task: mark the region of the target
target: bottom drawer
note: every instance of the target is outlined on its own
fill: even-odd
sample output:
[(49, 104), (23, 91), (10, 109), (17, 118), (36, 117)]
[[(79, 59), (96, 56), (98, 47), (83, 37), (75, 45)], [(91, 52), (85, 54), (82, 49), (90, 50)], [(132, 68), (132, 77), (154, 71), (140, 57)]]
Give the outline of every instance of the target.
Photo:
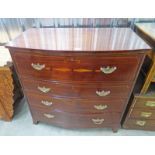
[(130, 119), (126, 120), (126, 121), (123, 126), (123, 128), (130, 129), (135, 129), (146, 130), (150, 130), (154, 131), (155, 129), (155, 120), (151, 120), (137, 119)]
[(120, 120), (121, 116), (120, 113), (114, 113), (96, 114), (89, 114), (85, 115), (79, 114), (72, 114), (59, 111), (50, 111), (42, 109), (39, 109), (35, 107), (31, 107), (31, 111), (33, 116), (33, 119), (39, 121), (51, 124), (62, 127), (67, 128), (97, 128), (110, 127), (117, 126), (120, 124)]

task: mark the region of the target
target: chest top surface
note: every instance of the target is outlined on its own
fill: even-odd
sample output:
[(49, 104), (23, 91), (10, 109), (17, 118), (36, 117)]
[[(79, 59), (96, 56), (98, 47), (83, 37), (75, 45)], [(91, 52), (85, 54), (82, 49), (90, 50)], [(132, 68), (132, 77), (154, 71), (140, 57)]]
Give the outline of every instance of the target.
[(44, 50), (57, 51), (74, 51), (76, 52), (81, 51), (85, 52), (106, 51), (129, 51), (142, 50), (146, 50), (150, 49), (149, 45), (148, 45), (134, 32), (129, 28), (31, 28), (23, 33), (15, 39), (9, 42), (6, 46), (6, 47), (13, 48), (34, 49)]
[(135, 24), (138, 29), (139, 29), (148, 37), (155, 43), (155, 23), (137, 23)]

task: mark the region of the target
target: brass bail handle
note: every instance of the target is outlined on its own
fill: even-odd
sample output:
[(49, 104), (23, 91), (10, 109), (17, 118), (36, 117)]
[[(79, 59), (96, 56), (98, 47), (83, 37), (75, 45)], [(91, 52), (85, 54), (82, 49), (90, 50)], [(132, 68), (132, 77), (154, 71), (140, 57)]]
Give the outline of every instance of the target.
[(116, 66), (111, 67), (109, 66), (105, 67), (100, 67), (100, 71), (104, 73), (105, 74), (110, 74), (114, 72), (117, 68)]
[(108, 91), (101, 90), (103, 91), (96, 91), (96, 94), (99, 96), (103, 97), (104, 96), (108, 96), (110, 93), (109, 89)]
[(98, 110), (102, 110), (107, 109), (108, 106), (106, 105), (94, 105), (94, 108)]
[(37, 63), (37, 64), (32, 63), (31, 65), (33, 69), (40, 71), (44, 69), (45, 68), (45, 64), (41, 64)]
[(37, 88), (39, 88), (37, 89), (44, 93), (48, 93), (51, 89), (52, 88), (48, 88), (43, 86), (43, 87), (38, 86)]
[(93, 123), (99, 125), (103, 123), (104, 121), (104, 119), (96, 118), (98, 119), (93, 118), (92, 121)]

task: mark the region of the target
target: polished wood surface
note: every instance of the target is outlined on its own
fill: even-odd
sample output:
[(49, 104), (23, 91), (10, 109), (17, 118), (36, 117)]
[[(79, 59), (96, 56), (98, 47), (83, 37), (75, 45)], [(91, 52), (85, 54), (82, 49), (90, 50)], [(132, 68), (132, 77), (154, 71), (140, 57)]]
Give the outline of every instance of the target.
[(62, 51), (66, 51), (64, 52), (71, 51), (87, 52), (100, 51), (126, 51), (143, 50), (150, 49), (150, 47), (140, 38), (129, 28), (41, 28), (35, 29), (37, 28), (32, 28), (25, 32), (14, 40), (7, 44), (7, 47), (13, 48), (34, 49), (44, 50), (57, 51), (57, 52)]
[(146, 53), (151, 48), (129, 28), (77, 28), (67, 28), (57, 29), (30, 29), (14, 40), (7, 45), (9, 49), (18, 73), (26, 96), (28, 100), (29, 105), (33, 120), (35, 124), (40, 121), (67, 128), (94, 128), (111, 127), (115, 133), (120, 126), (121, 119), (123, 115), (141, 66), (145, 57)]
[(136, 118), (143, 119), (147, 119), (150, 120), (148, 119), (153, 120), (155, 119), (155, 115), (154, 110), (142, 109), (133, 109), (130, 114), (130, 118)]
[(57, 126), (68, 128), (94, 128), (109, 127), (116, 126), (120, 120), (121, 118), (121, 117), (120, 113), (111, 113), (93, 114), (75, 114), (77, 115), (58, 111), (53, 111), (46, 109), (35, 107), (31, 106), (32, 112), (33, 117), (36, 118), (35, 117), (41, 121), (48, 123), (53, 124)]
[(91, 100), (87, 98), (88, 99), (71, 98), (57, 97), (55, 96), (41, 95), (37, 93), (35, 93), (31, 91), (26, 91), (27, 96), (28, 100), (31, 104), (31, 105), (43, 108), (46, 108), (52, 111), (56, 109), (63, 112), (75, 113), (85, 114), (96, 113), (115, 112), (121, 113), (124, 108), (124, 102), (127, 100), (125, 99), (113, 99), (113, 98), (101, 100), (102, 99), (91, 99)]
[[(13, 55), (14, 59), (17, 63), (16, 64), (18, 68), (18, 72), (19, 72), (21, 76), (29, 77), (33, 78), (34, 77), (39, 79), (60, 81), (94, 81), (98, 82), (101, 81), (130, 81), (134, 80), (139, 64), (141, 60), (142, 55), (132, 55), (128, 56), (124, 55), (120, 56), (113, 56), (108, 54), (99, 55), (99, 57), (96, 53), (96, 56), (90, 54), (89, 56), (55, 56), (49, 57), (48, 55), (38, 54), (33, 54), (33, 52), (27, 52), (21, 51), (23, 52), (17, 52)], [(101, 67), (107, 67), (107, 66), (111, 67), (115, 67), (117, 68), (114, 72), (110, 74), (106, 74), (101, 71)], [(38, 64), (46, 66), (41, 70), (39, 71), (32, 67), (32, 64)], [(23, 58), (24, 60), (25, 58), (24, 63), (23, 62)]]
[[(69, 84), (57, 82), (46, 82), (35, 80), (23, 79), (22, 82), (23, 80), (24, 89), (28, 91), (33, 91), (42, 95), (45, 94), (51, 96), (57, 96), (77, 98), (94, 98), (98, 99), (117, 98), (127, 98), (129, 94), (131, 87), (131, 86), (126, 83), (114, 83), (116, 82), (110, 83), (105, 83), (107, 82), (99, 83), (81, 83), (76, 84), (76, 83)], [(110, 93), (106, 96), (100, 96), (95, 92), (97, 91), (110, 91)], [(43, 92), (38, 88), (44, 88), (44, 87), (49, 89), (49, 91), (47, 92)]]
[(155, 106), (148, 106), (147, 103), (151, 103), (150, 102), (155, 104), (155, 96), (150, 96), (140, 95), (138, 96), (139, 95), (135, 96), (135, 101), (133, 102), (135, 102), (133, 106), (136, 108), (142, 108), (155, 110)]

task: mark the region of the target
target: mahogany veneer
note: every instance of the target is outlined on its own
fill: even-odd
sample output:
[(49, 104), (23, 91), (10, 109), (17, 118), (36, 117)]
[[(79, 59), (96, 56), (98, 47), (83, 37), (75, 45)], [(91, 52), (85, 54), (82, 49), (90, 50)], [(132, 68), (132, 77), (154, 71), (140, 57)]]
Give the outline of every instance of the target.
[(10, 52), (20, 78), (26, 97), (27, 97), (34, 124), (40, 121), (66, 128), (98, 128), (109, 127), (113, 129), (113, 131), (117, 131), (120, 126), (120, 123), (138, 74), (144, 59), (145, 53), (149, 51), (150, 47), (129, 28), (49, 28), (45, 29), (31, 29), (25, 32), (7, 45)]

